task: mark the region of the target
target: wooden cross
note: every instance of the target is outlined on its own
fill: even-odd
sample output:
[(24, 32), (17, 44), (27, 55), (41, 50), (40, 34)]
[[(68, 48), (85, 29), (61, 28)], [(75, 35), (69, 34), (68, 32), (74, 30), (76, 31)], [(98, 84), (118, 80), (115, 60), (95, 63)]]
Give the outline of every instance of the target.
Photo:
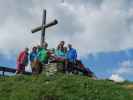
[(46, 10), (44, 8), (43, 12), (42, 25), (35, 28), (30, 31), (33, 33), (40, 31), (41, 31), (41, 39), (40, 43), (41, 41), (40, 45), (42, 46), (44, 44), (45, 40), (45, 32), (46, 28), (48, 28), (57, 24), (58, 24), (58, 21), (56, 19), (51, 22), (47, 24), (46, 23)]

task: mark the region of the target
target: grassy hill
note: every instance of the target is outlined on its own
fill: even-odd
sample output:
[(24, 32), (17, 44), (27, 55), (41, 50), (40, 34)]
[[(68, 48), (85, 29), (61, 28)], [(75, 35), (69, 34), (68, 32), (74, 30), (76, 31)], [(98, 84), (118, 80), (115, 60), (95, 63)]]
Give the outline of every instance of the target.
[(0, 81), (0, 100), (133, 100), (133, 88), (130, 83), (130, 87), (128, 86), (129, 84), (117, 84), (110, 81), (102, 80), (95, 80), (89, 79), (89, 78), (84, 76), (66, 75), (58, 73), (58, 74), (51, 76), (46, 76), (42, 74), (43, 75), (35, 76), (17, 76), (2, 78), (1, 76)]

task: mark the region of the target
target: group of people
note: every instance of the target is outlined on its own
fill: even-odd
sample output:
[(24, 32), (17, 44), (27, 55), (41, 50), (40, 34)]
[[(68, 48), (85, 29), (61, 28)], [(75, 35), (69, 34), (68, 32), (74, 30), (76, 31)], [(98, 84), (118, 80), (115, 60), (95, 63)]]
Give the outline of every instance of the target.
[(76, 64), (77, 60), (77, 53), (76, 48), (75, 50), (72, 46), (72, 44), (68, 44), (65, 48), (65, 41), (61, 41), (57, 46), (57, 48), (53, 49), (48, 49), (48, 43), (45, 42), (42, 46), (37, 46), (33, 47), (31, 52), (29, 54), (29, 49), (27, 48), (25, 48), (25, 50), (21, 52), (20, 53), (17, 59), (17, 67), (16, 74), (23, 74), (25, 71), (25, 67), (30, 63), (32, 69), (32, 73), (34, 74), (38, 74), (42, 72), (42, 67), (49, 63), (57, 62), (58, 63), (62, 63), (63, 65), (63, 71), (66, 72), (72, 72), (73, 70), (73, 66)]

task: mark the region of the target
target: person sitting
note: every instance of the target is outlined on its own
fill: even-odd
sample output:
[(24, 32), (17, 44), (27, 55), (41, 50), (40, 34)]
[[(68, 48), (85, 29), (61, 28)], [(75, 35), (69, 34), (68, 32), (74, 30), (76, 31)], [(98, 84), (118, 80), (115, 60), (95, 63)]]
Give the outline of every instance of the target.
[(37, 47), (33, 47), (32, 50), (32, 52), (30, 54), (29, 59), (30, 57), (30, 62), (32, 70), (33, 75), (34, 74), (37, 74), (38, 72), (38, 66), (35, 64), (37, 59)]
[(62, 41), (58, 44), (60, 45), (62, 49), (64, 49), (65, 41)]
[(55, 56), (61, 57), (65, 57), (65, 53), (64, 48), (61, 47), (61, 45), (58, 45), (56, 50), (55, 51)]
[(61, 41), (57, 47), (57, 49), (55, 51), (55, 55), (59, 57), (64, 57), (65, 56), (65, 52), (64, 49), (65, 51), (64, 46), (65, 42), (63, 41)]
[(58, 48), (54, 49), (54, 51), (51, 58), (52, 58), (52, 61), (50, 62), (54, 62), (63, 63), (65, 58), (66, 58), (66, 53), (64, 47), (65, 42), (63, 41), (61, 41), (57, 47)]
[(94, 73), (87, 67), (85, 67), (81, 60), (77, 60), (76, 63), (76, 67), (77, 65), (76, 69), (84, 75), (86, 76), (93, 77), (94, 77)]
[(25, 72), (25, 68), (28, 64), (28, 56), (29, 54), (28, 53), (29, 49), (27, 48), (25, 48), (25, 50), (21, 52), (20, 53), (17, 59), (17, 65), (16, 74), (23, 74)]

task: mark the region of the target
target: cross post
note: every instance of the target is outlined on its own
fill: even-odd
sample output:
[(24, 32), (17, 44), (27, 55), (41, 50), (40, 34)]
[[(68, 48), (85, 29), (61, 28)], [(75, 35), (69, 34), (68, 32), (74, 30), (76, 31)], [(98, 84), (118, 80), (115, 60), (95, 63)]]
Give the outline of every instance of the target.
[(41, 31), (41, 39), (40, 44), (42, 47), (45, 42), (45, 32), (46, 28), (52, 27), (53, 26), (59, 23), (58, 22), (56, 19), (51, 22), (47, 24), (46, 23), (46, 10), (47, 9), (43, 10), (43, 16), (41, 17), (43, 17), (42, 21), (42, 25), (35, 28), (30, 31), (33, 33), (40, 31)]
[(45, 30), (44, 26), (46, 23), (46, 10), (43, 10), (43, 14), (42, 18), (43, 16), (42, 20), (43, 18), (42, 22), (42, 26), (41, 29), (42, 27), (41, 32), (42, 32), (41, 35), (41, 41), (40, 42), (41, 46), (44, 44), (45, 40)]

